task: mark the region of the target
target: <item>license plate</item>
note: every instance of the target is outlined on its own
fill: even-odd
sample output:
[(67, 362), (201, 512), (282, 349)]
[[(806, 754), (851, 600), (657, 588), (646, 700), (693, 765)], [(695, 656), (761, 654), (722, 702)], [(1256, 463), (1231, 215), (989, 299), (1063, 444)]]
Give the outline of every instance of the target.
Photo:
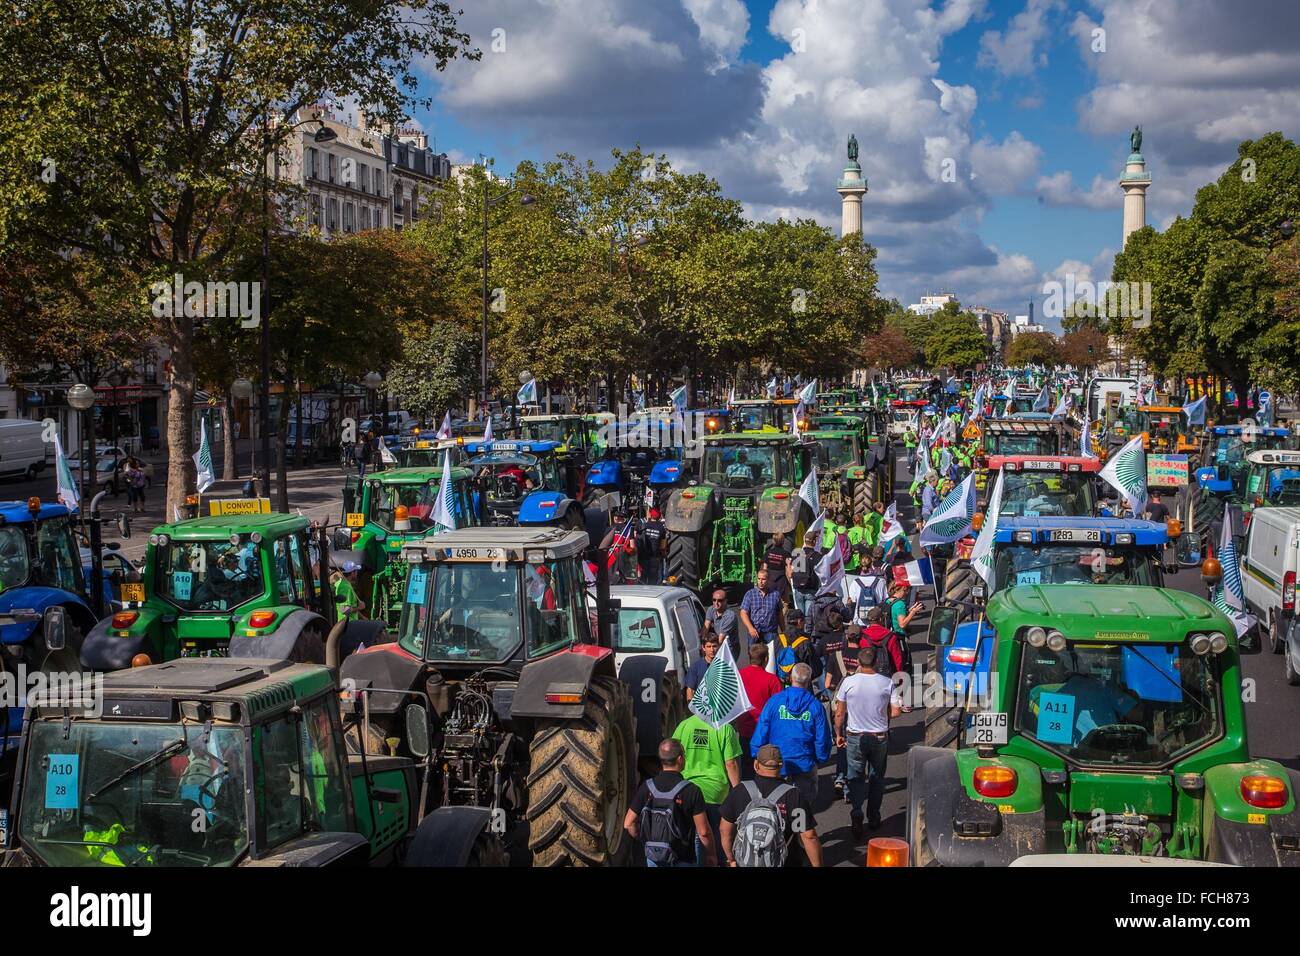
[(205, 657), (229, 657), (229, 642), (224, 640), (218, 641), (208, 641), (182, 640), (180, 644), (180, 657), (184, 658)]
[(345, 523), (347, 527), (354, 528), (364, 527), (365, 523), (365, 517), (364, 513), (347, 513), (345, 517)]
[(1047, 460), (1026, 460), (1023, 464), (1023, 469), (1052, 470), (1061, 470), (1061, 463)]
[(1054, 542), (1077, 543), (1099, 543), (1103, 540), (1100, 530), (1090, 530), (1072, 529), (1070, 530), (1054, 530), (1050, 532), (1050, 540)]
[(121, 597), (123, 602), (140, 603), (144, 602), (145, 596), (143, 583), (123, 583), (121, 586)]
[(1008, 740), (1008, 718), (1006, 712), (980, 712), (967, 715), (967, 733), (966, 742), (971, 745), (1005, 745)]

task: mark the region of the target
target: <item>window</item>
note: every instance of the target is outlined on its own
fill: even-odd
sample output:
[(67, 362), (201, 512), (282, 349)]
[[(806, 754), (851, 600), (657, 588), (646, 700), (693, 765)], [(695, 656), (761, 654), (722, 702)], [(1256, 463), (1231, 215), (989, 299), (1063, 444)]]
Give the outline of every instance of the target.
[(0, 589), (20, 587), (26, 582), (29, 572), (28, 546), (23, 530), (19, 525), (0, 526)]
[(394, 182), (393, 189), (393, 203), (394, 213), (397, 215), (402, 215), (403, 193), (402, 185), (398, 182)]
[(361, 209), (361, 227), (363, 230), (367, 230), (371, 229), (371, 209), (367, 206), (363, 206)]
[(349, 233), (355, 231), (356, 219), (354, 203), (349, 202), (344, 205), (344, 214), (343, 221), (344, 231)]
[(338, 208), (338, 200), (334, 198), (330, 198), (328, 202), (328, 209), (327, 226), (329, 231), (335, 231), (338, 227), (338, 217), (339, 213)]
[(337, 714), (330, 697), (323, 697), (304, 707), (303, 718), (300, 728), (303, 773), (306, 779), (306, 810), (320, 830), (327, 832), (344, 832), (352, 830), (344, 788), (345, 776), (339, 750), (336, 745)]
[(309, 147), (307, 150), (307, 155), (306, 170), (307, 178), (314, 179), (318, 178), (317, 161), (317, 150)]
[(358, 164), (358, 187), (364, 192), (369, 192), (369, 167), (363, 164)]
[(336, 182), (337, 164), (337, 157), (333, 154), (328, 154), (328, 181), (332, 183)]
[(47, 519), (38, 523), (35, 540), (37, 557), (42, 583), (68, 591), (80, 592), (82, 579), (79, 555), (73, 544), (71, 525), (67, 517)]
[(236, 544), (225, 541), (173, 541), (157, 550), (157, 576), (154, 583), (156, 593), (180, 609), (187, 611), (229, 611), (263, 594), (261, 559), (256, 545), (249, 539)]
[(376, 168), (374, 172), (374, 178), (375, 194), (382, 197), (384, 190), (384, 183), (382, 170)]
[(302, 833), (305, 797), (299, 750), (298, 725), (292, 714), (254, 729), (255, 746), (261, 759), (255, 763), (258, 780), (256, 793), (259, 804), (258, 822), (265, 847), (273, 847)]
[(654, 609), (620, 608), (615, 622), (613, 640), (615, 650), (621, 652), (657, 652), (663, 650), (664, 646), (662, 621), (658, 612)]
[(310, 195), (310, 220), (312, 225), (320, 229), (323, 225), (322, 204), (321, 197), (318, 193)]

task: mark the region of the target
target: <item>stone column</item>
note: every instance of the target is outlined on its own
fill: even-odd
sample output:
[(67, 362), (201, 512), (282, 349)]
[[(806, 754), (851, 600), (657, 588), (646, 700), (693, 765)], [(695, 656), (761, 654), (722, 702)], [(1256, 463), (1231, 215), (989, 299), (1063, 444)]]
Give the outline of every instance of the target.
[(1119, 184), (1124, 192), (1122, 249), (1130, 234), (1145, 225), (1145, 193), (1151, 182), (1150, 174), (1146, 172), (1145, 162), (1140, 152), (1133, 152), (1128, 157), (1124, 174), (1120, 177)]
[(841, 235), (862, 234), (862, 199), (868, 190), (868, 185), (862, 174), (860, 165), (855, 161), (851, 161), (844, 169), (842, 178), (838, 181), (837, 190), (842, 200), (842, 214)]

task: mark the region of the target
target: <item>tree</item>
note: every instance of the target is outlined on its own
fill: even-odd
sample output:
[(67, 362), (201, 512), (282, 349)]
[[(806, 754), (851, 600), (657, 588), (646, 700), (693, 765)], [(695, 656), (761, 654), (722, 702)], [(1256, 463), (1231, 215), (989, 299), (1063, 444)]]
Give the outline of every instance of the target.
[(1102, 332), (1106, 331), (1106, 319), (1103, 308), (1099, 308), (1097, 303), (1088, 301), (1084, 299), (1076, 299), (1065, 308), (1061, 323), (1063, 332), (1069, 334), (1084, 329), (1090, 329)]
[(989, 352), (989, 346), (975, 318), (968, 313), (953, 313), (946, 308), (933, 316), (931, 331), (927, 338), (925, 353), (927, 362), (931, 368), (944, 368), (967, 369), (987, 360)]
[(387, 377), (389, 389), (405, 410), (429, 420), (439, 420), (444, 412), (458, 405), (473, 394), (478, 345), (472, 333), (452, 322), (438, 322), (431, 327), (404, 338), (401, 359)]
[(1065, 363), (1083, 369), (1089, 369), (1109, 359), (1109, 337), (1103, 332), (1087, 323), (1064, 335), (1059, 342), (1060, 359)]
[(1260, 382), (1276, 392), (1290, 396), (1293, 402), (1300, 400), (1300, 362), (1295, 361), (1300, 352), (1300, 236), (1279, 245), (1270, 256), (1269, 265), (1276, 286), (1275, 305), (1278, 320), (1261, 339), (1259, 345), (1262, 361), (1257, 373)]
[(885, 324), (898, 330), (906, 339), (913, 349), (913, 356), (903, 365), (924, 364), (926, 345), (932, 324), (931, 317), (915, 313), (893, 302), (885, 317)]
[[(0, 198), (0, 258), (18, 254), (55, 276), (58, 262), (74, 257), (89, 264), (59, 277), (85, 296), (84, 274), (114, 275), (134, 287), (125, 299), (150, 316), (152, 331), (169, 351), (172, 370), (167, 421), (169, 514), (193, 485), (191, 406), (194, 388), (195, 311), (148, 294), (154, 282), (258, 281), (255, 260), (236, 273), (230, 267), (243, 230), (256, 227), (263, 202), (258, 173), (308, 118), (302, 110), (328, 93), (356, 98), (373, 118), (400, 122), (413, 102), (415, 60), (441, 67), (466, 48), (468, 37), (455, 31), (455, 16), (443, 0), (328, 0), (310, 5), (288, 0), (38, 0), (18, 0), (0, 35)], [(261, 312), (274, 315), (289, 290), (262, 291)], [(33, 187), (42, 168), (55, 170), (51, 179)], [(75, 320), (60, 331), (71, 339), (80, 331)], [(268, 122), (274, 108), (285, 121)]]
[(893, 325), (885, 325), (877, 332), (865, 339), (859, 363), (868, 368), (891, 369), (907, 368), (915, 364), (917, 355), (914, 345), (898, 327)]
[(1021, 366), (1033, 364), (1052, 367), (1061, 363), (1061, 353), (1060, 346), (1055, 336), (1048, 332), (1024, 332), (1016, 337), (1007, 348), (1005, 359), (1006, 363), (1013, 366)]

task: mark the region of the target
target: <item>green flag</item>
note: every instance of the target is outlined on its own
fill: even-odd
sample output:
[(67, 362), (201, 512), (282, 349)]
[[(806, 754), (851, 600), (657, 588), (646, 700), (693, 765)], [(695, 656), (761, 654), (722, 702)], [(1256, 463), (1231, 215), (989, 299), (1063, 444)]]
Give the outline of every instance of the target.
[(716, 729), (730, 722), (750, 709), (752, 705), (748, 698), (738, 669), (731, 655), (729, 642), (723, 639), (721, 647), (702, 678), (690, 702), (690, 710), (704, 721)]

